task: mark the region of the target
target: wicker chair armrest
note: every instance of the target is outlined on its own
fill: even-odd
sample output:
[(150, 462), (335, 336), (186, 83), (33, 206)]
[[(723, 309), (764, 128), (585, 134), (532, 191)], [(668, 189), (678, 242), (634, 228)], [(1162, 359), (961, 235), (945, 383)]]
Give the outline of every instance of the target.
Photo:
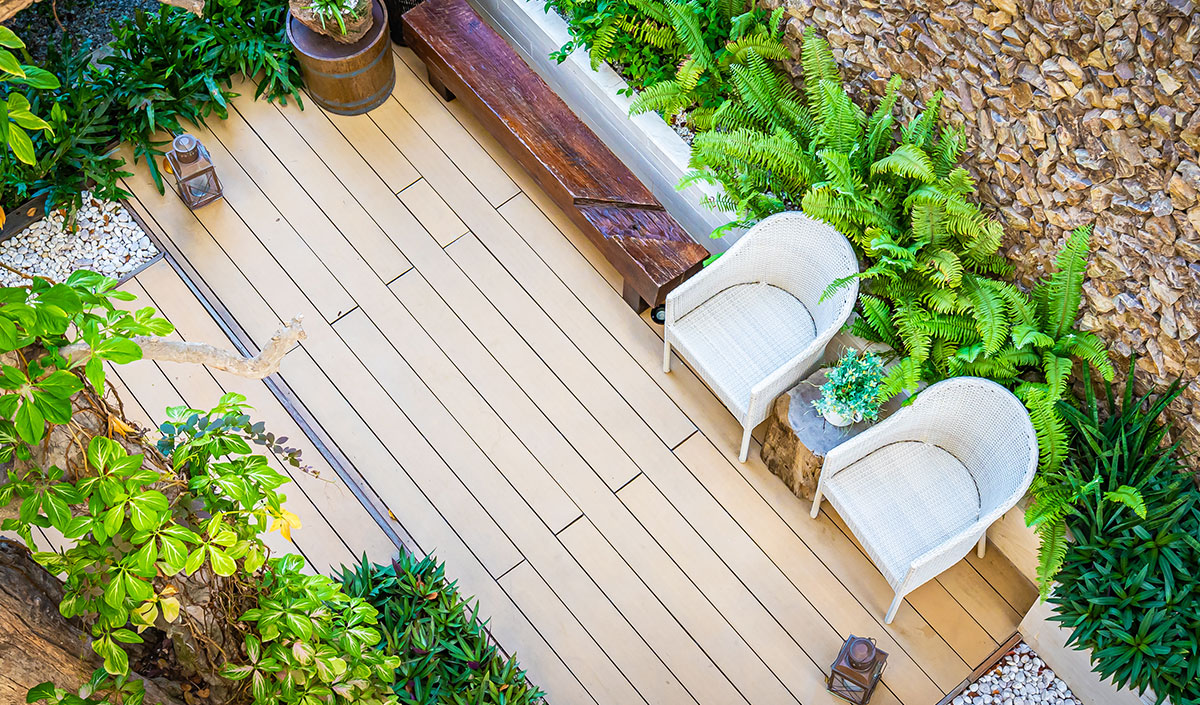
[(935, 577), (951, 567), (967, 555), (977, 543), (993, 521), (986, 517), (982, 517), (936, 546), (931, 547), (912, 561), (905, 583), (913, 587), (921, 584)]
[(743, 283), (747, 283), (732, 258), (727, 253), (699, 271), (668, 293), (665, 302), (667, 324), (673, 323), (701, 305), (726, 288)]
[(777, 397), (803, 380), (810, 370), (821, 358), (828, 343), (836, 331), (830, 329), (809, 343), (804, 349), (753, 386), (750, 393), (747, 415), (751, 421), (758, 422), (755, 410), (769, 407)]

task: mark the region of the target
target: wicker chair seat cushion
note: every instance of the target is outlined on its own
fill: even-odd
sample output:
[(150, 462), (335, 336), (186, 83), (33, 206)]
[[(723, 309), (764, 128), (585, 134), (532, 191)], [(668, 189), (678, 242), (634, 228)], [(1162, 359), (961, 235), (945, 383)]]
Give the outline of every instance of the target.
[(914, 441), (900, 441), (885, 445), (846, 467), (828, 479), (825, 492), (890, 583), (895, 586), (904, 577), (915, 559), (954, 538), (980, 517), (980, 499), (975, 480), (968, 470), (955, 456), (935, 445)]
[[(817, 332), (813, 316), (802, 302), (786, 290), (761, 282), (729, 286), (683, 316), (674, 324), (672, 332), (678, 348), (739, 419), (745, 415), (753, 386), (799, 354), (816, 338)], [(718, 379), (709, 379), (712, 374), (719, 375)]]

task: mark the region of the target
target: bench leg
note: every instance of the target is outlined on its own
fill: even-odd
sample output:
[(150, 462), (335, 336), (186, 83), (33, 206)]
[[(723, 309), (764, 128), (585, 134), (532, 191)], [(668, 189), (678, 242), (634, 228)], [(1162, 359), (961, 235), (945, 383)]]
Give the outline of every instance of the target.
[(633, 310), (639, 314), (648, 308), (648, 304), (643, 300), (638, 292), (634, 290), (627, 278), (623, 283), (622, 296), (624, 300)]
[(439, 96), (448, 102), (454, 100), (455, 96), (435, 74), (427, 68), (428, 80), (431, 86)]

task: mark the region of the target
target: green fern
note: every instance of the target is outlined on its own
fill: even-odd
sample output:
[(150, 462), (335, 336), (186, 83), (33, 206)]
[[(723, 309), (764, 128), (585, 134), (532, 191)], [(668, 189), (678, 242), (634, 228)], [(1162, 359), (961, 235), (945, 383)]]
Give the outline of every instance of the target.
[(872, 174), (889, 174), (919, 181), (926, 184), (935, 182), (937, 179), (930, 156), (923, 150), (915, 145), (905, 144), (899, 146), (887, 156), (871, 164), (870, 169)]
[(1076, 228), (1067, 239), (1065, 246), (1059, 253), (1056, 259), (1056, 270), (1040, 288), (1040, 302), (1044, 309), (1044, 316), (1048, 334), (1055, 338), (1061, 338), (1073, 327), (1076, 320), (1081, 299), (1081, 289), (1086, 273), (1087, 260), (1090, 247), (1091, 225)]
[(1036, 570), (1040, 598), (1044, 601), (1049, 595), (1052, 589), (1054, 576), (1060, 571), (1066, 556), (1067, 548), (1066, 527), (1064, 522), (1040, 524), (1036, 531), (1040, 543), (1039, 547), (1038, 564)]
[[(1126, 485), (1121, 485), (1115, 490), (1109, 491), (1104, 493), (1104, 499), (1127, 506), (1134, 511), (1137, 516), (1143, 519), (1147, 519), (1147, 508), (1142, 493), (1136, 488)], [(1185, 499), (1181, 497), (1180, 500)]]

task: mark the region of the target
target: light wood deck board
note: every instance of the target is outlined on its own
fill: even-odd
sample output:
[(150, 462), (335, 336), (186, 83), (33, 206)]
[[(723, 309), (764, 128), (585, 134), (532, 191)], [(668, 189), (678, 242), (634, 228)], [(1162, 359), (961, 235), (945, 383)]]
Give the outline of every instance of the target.
[[(281, 376), (410, 534), (417, 550), (438, 554), (466, 593), (477, 595), (496, 635), (558, 703), (825, 703), (822, 676), (843, 638), (851, 633), (877, 637), (893, 658), (875, 702), (917, 705), (935, 702), (1000, 642), (1027, 606), (1031, 589), (1002, 558), (971, 559), (914, 594), (889, 627), (881, 621), (891, 594), (883, 578), (828, 511), (817, 520), (757, 459), (736, 463), (740, 426), (684, 364), (662, 375), (660, 331), (621, 302), (615, 271), (458, 103), (444, 104), (424, 83), (423, 69), (407, 49), (396, 49), (397, 89), (385, 105), (365, 117), (346, 118), (237, 99), (229, 119), (204, 132), (227, 184), (227, 200), (191, 215), (172, 194), (159, 196), (141, 170), (130, 181), (138, 209), (182, 254), (259, 345), (291, 314), (305, 313), (309, 339), (285, 358)], [(354, 496), (323, 491), (318, 479), (300, 477), (296, 487), (342, 541), (305, 544), (329, 566), (366, 547), (374, 560), (386, 559), (383, 531), (355, 533)], [(220, 334), (189, 292), (152, 267), (138, 283), (180, 324), (183, 337), (208, 340)], [(178, 386), (200, 395), (235, 387), (224, 376), (158, 372), (139, 384), (140, 395), (155, 404), (179, 397)], [(272, 407), (273, 420), (286, 424), (286, 411)], [(253, 400), (271, 406), (265, 386)]]

